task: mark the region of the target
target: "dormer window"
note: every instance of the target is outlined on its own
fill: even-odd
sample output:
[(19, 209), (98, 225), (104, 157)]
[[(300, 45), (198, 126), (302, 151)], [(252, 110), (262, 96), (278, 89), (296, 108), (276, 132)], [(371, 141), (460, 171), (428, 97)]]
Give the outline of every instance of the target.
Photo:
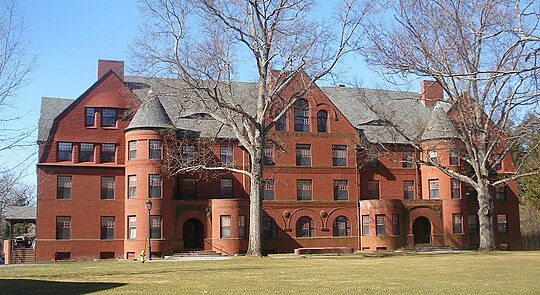
[(309, 132), (310, 130), (309, 113), (309, 106), (306, 100), (302, 99), (301, 99), (296, 102), (294, 109), (294, 119), (295, 131), (305, 132)]
[(104, 127), (115, 127), (116, 125), (117, 117), (116, 113), (116, 109), (107, 108), (103, 108), (102, 111), (101, 126)]

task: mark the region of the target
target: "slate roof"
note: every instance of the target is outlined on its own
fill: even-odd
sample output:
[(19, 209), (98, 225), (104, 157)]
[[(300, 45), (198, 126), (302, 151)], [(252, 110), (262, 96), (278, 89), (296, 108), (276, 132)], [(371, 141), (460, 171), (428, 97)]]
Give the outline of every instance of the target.
[[(446, 138), (454, 138), (459, 135), (446, 113), (450, 107), (447, 103), (439, 102), (436, 107), (427, 107), (422, 104), (419, 93), (344, 87), (322, 87), (321, 89), (348, 121), (369, 141), (375, 143), (407, 143), (411, 140), (420, 140)], [(141, 128), (175, 128), (180, 131), (184, 131), (195, 136), (225, 138), (236, 138), (230, 128), (204, 114), (202, 107), (196, 103), (195, 93), (187, 88), (185, 84), (176, 80), (126, 76), (125, 83), (142, 102), (140, 107), (126, 130)], [(257, 83), (235, 82), (227, 86), (223, 85), (219, 90), (226, 95), (228, 101), (250, 114), (254, 114)], [(42, 112), (39, 124), (39, 140), (47, 140), (54, 118), (74, 100), (48, 98), (44, 97), (42, 101)]]
[(421, 137), (422, 140), (438, 139), (453, 138), (458, 138), (459, 135), (454, 124), (450, 120), (443, 108), (442, 104), (439, 103), (438, 102), (431, 113), (429, 120), (423, 133)]
[(159, 98), (152, 93), (148, 93), (149, 99), (143, 102), (132, 119), (126, 130), (138, 129), (155, 128), (172, 128), (173, 124), (170, 119), (161, 103)]
[(41, 111), (39, 120), (38, 125), (38, 141), (45, 141), (49, 138), (53, 123), (55, 118), (72, 103), (76, 100), (73, 99), (43, 97), (41, 103)]
[(30, 206), (8, 206), (7, 208), (6, 206), (5, 220), (36, 220), (36, 211), (37, 211), (36, 207)]

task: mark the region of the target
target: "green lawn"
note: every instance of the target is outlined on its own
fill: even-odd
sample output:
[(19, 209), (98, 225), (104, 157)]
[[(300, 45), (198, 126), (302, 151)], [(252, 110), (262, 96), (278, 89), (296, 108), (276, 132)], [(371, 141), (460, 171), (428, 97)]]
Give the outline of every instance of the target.
[(415, 255), (376, 257), (355, 256), (294, 258), (281, 259), (274, 257), (260, 259), (250, 258), (238, 258), (220, 261), (185, 261), (145, 263), (121, 261), (100, 262), (53, 263), (39, 264), (30, 266), (0, 267), (0, 294), (59, 294), (63, 293), (76, 294), (96, 293), (144, 294), (540, 294), (540, 252), (498, 252), (488, 254), (474, 253), (435, 255)]

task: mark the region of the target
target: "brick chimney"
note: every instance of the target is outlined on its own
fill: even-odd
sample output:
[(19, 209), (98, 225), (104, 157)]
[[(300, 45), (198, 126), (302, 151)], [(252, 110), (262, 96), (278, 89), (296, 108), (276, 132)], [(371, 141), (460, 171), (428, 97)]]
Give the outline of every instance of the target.
[(106, 60), (98, 60), (98, 64), (97, 77), (98, 81), (101, 78), (111, 70), (123, 81), (124, 79), (124, 62), (122, 61)]
[(424, 105), (424, 106), (429, 107), (433, 106), (438, 101), (443, 99), (443, 89), (441, 84), (435, 81), (431, 81), (423, 80), (421, 83), (420, 88), (421, 100)]

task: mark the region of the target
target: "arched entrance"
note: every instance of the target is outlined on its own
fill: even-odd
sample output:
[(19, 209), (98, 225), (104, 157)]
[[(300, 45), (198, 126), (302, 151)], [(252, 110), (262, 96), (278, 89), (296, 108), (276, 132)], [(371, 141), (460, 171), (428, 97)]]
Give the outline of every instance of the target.
[(195, 219), (189, 219), (184, 223), (183, 228), (183, 232), (184, 250), (203, 250), (203, 224), (199, 220)]
[(431, 224), (428, 218), (424, 217), (419, 217), (414, 221), (413, 226), (414, 243), (417, 244), (431, 244)]

